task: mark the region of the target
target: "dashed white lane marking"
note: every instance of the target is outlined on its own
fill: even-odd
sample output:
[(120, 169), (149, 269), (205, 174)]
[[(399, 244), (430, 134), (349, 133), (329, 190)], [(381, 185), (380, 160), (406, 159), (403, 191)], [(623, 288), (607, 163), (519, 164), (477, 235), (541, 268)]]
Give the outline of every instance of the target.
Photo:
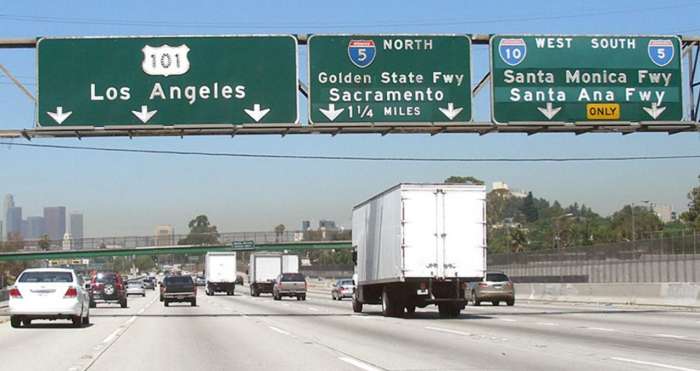
[(339, 357), (338, 359), (342, 361), (350, 364), (364, 370), (369, 371), (381, 371), (382, 369), (354, 358), (348, 357)]
[(545, 326), (558, 326), (558, 324), (550, 322), (537, 322), (537, 324)]
[(137, 314), (141, 314), (145, 311), (145, 307), (141, 309), (137, 312)]
[(506, 322), (517, 322), (516, 320), (508, 318), (500, 318), (499, 320)]
[(318, 311), (320, 310), (314, 307), (307, 307), (308, 310), (314, 311)]
[(684, 339), (687, 337), (685, 336), (676, 335), (668, 334), (655, 334), (653, 336), (658, 337), (669, 338), (680, 339)]
[(599, 331), (612, 332), (617, 331), (614, 329), (607, 328), (593, 327), (584, 327), (584, 329)]
[(136, 316), (133, 316), (125, 323), (129, 324), (133, 323), (137, 318)]
[(427, 326), (425, 329), (453, 334), (459, 335), (462, 336), (470, 336), (471, 334), (464, 332), (448, 329), (436, 327), (434, 327)]
[(633, 363), (636, 364), (656, 367), (669, 369), (683, 371), (700, 371), (697, 369), (695, 369), (671, 365), (654, 362), (643, 361), (619, 357), (612, 357), (611, 359), (623, 362)]
[(104, 343), (108, 343), (114, 339), (121, 330), (122, 329), (121, 327), (117, 329), (112, 333), (105, 338), (102, 342)]
[(281, 334), (289, 336), (290, 335), (291, 335), (290, 333), (286, 331), (273, 326), (268, 326), (270, 329)]

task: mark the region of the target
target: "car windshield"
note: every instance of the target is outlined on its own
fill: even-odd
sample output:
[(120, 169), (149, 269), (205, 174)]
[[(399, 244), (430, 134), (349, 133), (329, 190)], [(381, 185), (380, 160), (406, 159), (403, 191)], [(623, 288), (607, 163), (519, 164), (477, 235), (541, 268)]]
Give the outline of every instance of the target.
[(52, 272), (26, 272), (22, 274), (18, 281), (24, 283), (69, 283), (73, 282), (73, 275), (69, 272), (63, 272), (56, 271)]
[(166, 285), (171, 284), (190, 284), (193, 282), (192, 281), (191, 277), (187, 276), (171, 276), (165, 278), (165, 283)]
[(112, 282), (116, 280), (116, 276), (113, 274), (98, 274), (96, 277), (96, 282), (101, 283), (107, 283)]
[(290, 274), (283, 274), (281, 278), (282, 283), (283, 282), (294, 282), (305, 281), (305, 278), (303, 274), (297, 273), (292, 273)]
[(353, 281), (351, 280), (341, 280), (343, 281), (339, 281), (338, 285), (341, 286), (351, 286), (353, 285)]
[(486, 281), (493, 282), (500, 282), (509, 281), (508, 277), (504, 274), (500, 273), (488, 273), (486, 277)]

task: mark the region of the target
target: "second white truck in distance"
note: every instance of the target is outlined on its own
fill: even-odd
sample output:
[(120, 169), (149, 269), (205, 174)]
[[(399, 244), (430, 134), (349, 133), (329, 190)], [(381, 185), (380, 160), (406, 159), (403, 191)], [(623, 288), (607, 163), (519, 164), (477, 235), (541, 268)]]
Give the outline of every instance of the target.
[(208, 252), (205, 257), (205, 293), (209, 296), (213, 295), (217, 292), (224, 292), (228, 295), (234, 295), (235, 290), (236, 272), (236, 252)]
[(358, 205), (353, 209), (352, 222), (356, 288), (353, 298), (353, 311), (361, 312), (364, 304), (381, 304), (384, 316), (401, 316), (414, 313), (416, 308), (436, 304), (441, 317), (456, 317), (467, 304), (466, 288), (469, 282), (477, 281), (482, 278), (486, 269), (486, 194), (484, 186), (453, 184), (399, 184)]

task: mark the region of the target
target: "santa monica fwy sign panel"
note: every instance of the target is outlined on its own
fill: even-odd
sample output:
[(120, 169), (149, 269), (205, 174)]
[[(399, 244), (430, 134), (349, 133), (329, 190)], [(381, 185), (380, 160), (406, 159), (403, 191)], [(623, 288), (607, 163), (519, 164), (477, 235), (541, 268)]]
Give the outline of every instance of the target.
[(308, 39), (310, 92), (309, 117), (312, 124), (426, 123), (433, 122), (458, 124), (470, 121), (472, 116), (471, 103), (470, 38), (464, 35), (313, 35)]
[(497, 35), (492, 37), (490, 44), (492, 83), (492, 118), (495, 123), (550, 122), (613, 122), (678, 121), (683, 117), (681, 62), (681, 49), (680, 38), (673, 36), (577, 36)]
[(218, 124), (298, 124), (297, 63), (297, 40), (291, 35), (273, 36), (116, 37), (104, 38), (45, 38), (38, 41), (38, 89), (37, 122), (39, 126), (177, 125)]

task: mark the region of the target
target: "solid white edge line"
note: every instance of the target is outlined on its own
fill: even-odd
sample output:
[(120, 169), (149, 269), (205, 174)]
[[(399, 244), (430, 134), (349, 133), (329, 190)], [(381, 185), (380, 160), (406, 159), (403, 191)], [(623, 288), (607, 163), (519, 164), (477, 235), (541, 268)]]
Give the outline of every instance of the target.
[(383, 370), (379, 368), (372, 365), (350, 357), (339, 357), (338, 359), (342, 361), (350, 364), (364, 370), (369, 371), (379, 371)]
[(309, 310), (314, 311), (318, 311), (320, 310), (314, 307), (309, 307), (311, 306), (307, 307), (308, 309)]
[(516, 322), (516, 320), (515, 319), (505, 318), (500, 318), (499, 320), (507, 322)]
[(682, 371), (700, 371), (700, 370), (696, 369), (689, 368), (670, 365), (653, 362), (643, 361), (625, 358), (619, 357), (611, 357), (611, 359), (619, 361), (632, 363), (637, 364), (664, 368)]
[(281, 334), (289, 336), (290, 335), (291, 335), (290, 333), (286, 331), (273, 326), (268, 326), (270, 329)]

